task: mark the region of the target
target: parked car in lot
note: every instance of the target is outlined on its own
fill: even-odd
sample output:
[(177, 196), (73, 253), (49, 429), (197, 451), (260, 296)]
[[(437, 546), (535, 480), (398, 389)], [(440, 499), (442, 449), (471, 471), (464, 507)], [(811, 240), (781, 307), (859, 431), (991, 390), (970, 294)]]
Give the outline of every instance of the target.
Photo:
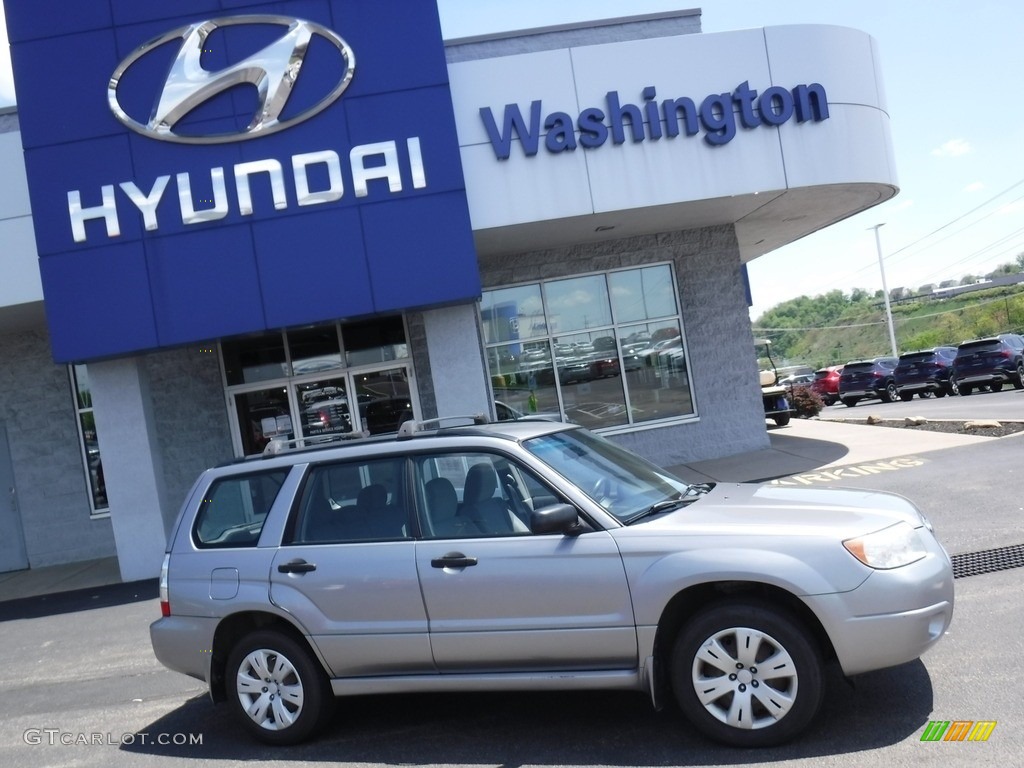
[(1009, 383), (1016, 389), (1024, 389), (1024, 338), (1017, 334), (1005, 333), (994, 337), (965, 341), (958, 346), (953, 365), (953, 374), (960, 395), (969, 395), (977, 388), (986, 387), (992, 391), (999, 391), (1005, 383)]
[(837, 366), (830, 366), (817, 370), (814, 375), (814, 379), (810, 385), (811, 389), (821, 397), (825, 404), (830, 406), (839, 401), (838, 392), (839, 378), (843, 368), (842, 364)]
[(947, 394), (958, 394), (956, 379), (951, 376), (953, 363), (957, 351), (956, 347), (940, 346), (932, 349), (904, 353), (899, 356), (894, 372), (896, 388), (901, 401), (910, 401), (916, 393), (921, 397), (929, 395), (943, 397)]
[(196, 481), (170, 533), (160, 578), (160, 618), (150, 626), (154, 654), (167, 667), (205, 681), (214, 701), (225, 702), (245, 731), (270, 744), (300, 743), (328, 723), (335, 696), (437, 691), (618, 689), (646, 693), (659, 706), (674, 699), (696, 730), (739, 748), (778, 744), (805, 730), (820, 707), (826, 662), (850, 676), (915, 660), (941, 638), (951, 621), (954, 599), (951, 563), (924, 516), (911, 502), (894, 494), (736, 484), (688, 484), (600, 437), (574, 425), (525, 420), (434, 428), (407, 421), (396, 436), (378, 436), (310, 449), (287, 450), (297, 440), (272, 442), (265, 457), (206, 470)]
[(852, 407), (858, 402), (865, 399), (879, 399), (883, 402), (893, 402), (897, 396), (894, 372), (897, 362), (896, 357), (880, 357), (872, 359), (848, 362), (843, 368), (839, 378), (838, 395), (844, 405)]

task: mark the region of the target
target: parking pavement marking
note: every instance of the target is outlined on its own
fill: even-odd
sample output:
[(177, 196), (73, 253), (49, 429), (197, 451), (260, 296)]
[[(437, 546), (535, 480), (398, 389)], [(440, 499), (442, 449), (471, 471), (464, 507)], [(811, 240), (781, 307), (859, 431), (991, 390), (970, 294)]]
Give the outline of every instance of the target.
[(804, 473), (771, 480), (769, 484), (779, 486), (806, 486), (818, 484), (829, 484), (844, 480), (859, 478), (883, 473), (903, 470), (921, 466), (927, 463), (925, 459), (915, 456), (907, 456), (886, 460), (839, 467), (825, 468), (812, 473)]

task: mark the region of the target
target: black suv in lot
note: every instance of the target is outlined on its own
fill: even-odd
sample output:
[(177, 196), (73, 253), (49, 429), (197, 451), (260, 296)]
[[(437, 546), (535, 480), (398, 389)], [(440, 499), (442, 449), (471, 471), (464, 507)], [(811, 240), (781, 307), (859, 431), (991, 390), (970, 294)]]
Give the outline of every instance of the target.
[(896, 357), (880, 357), (872, 359), (848, 362), (840, 375), (838, 390), (839, 398), (844, 405), (851, 407), (861, 400), (868, 399), (879, 399), (883, 402), (891, 402), (897, 398), (897, 390), (894, 375), (894, 370), (898, 362)]
[(936, 397), (943, 397), (947, 394), (957, 394), (956, 381), (951, 376), (953, 363), (958, 348), (950, 346), (940, 346), (932, 349), (905, 353), (901, 354), (894, 372), (896, 387), (901, 400), (910, 401), (916, 393), (923, 397), (933, 393)]
[(1011, 333), (1005, 333), (994, 337), (965, 341), (959, 345), (953, 365), (953, 374), (960, 395), (969, 395), (976, 388), (987, 387), (992, 391), (999, 391), (1005, 383), (1010, 383), (1016, 389), (1024, 389), (1024, 337)]

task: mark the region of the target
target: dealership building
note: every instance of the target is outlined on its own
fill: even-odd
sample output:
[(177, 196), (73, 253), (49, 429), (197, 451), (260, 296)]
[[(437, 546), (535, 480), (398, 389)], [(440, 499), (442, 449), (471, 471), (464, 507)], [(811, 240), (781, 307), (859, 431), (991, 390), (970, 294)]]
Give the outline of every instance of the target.
[(897, 185), (877, 45), (865, 32), (830, 26), (784, 26), (705, 35), (696, 9), (443, 41), (435, 6), (401, 0), (298, 0), (291, 2), (66, 3), (62, 0), (4, 0), (19, 102), (0, 116), (0, 364), (0, 572), (116, 555), (125, 581), (156, 576), (179, 504), (203, 467), (260, 453), (270, 440), (393, 431), (403, 419), (473, 414), (558, 413), (666, 466), (768, 447), (748, 310), (747, 261), (895, 196)]

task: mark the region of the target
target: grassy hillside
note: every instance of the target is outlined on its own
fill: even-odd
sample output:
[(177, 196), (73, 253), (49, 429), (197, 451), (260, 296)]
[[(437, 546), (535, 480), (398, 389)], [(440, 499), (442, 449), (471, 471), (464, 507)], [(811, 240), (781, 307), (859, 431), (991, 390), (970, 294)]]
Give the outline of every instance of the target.
[[(754, 322), (754, 336), (772, 339), (775, 362), (779, 365), (805, 364), (815, 368), (891, 353), (882, 293), (871, 295), (856, 288), (849, 296), (838, 290), (815, 298), (800, 297), (773, 307)], [(981, 290), (950, 298), (921, 298), (894, 304), (892, 310), (898, 352), (923, 349), (945, 344), (956, 345), (965, 340), (1008, 331), (1024, 333), (1024, 284)]]

